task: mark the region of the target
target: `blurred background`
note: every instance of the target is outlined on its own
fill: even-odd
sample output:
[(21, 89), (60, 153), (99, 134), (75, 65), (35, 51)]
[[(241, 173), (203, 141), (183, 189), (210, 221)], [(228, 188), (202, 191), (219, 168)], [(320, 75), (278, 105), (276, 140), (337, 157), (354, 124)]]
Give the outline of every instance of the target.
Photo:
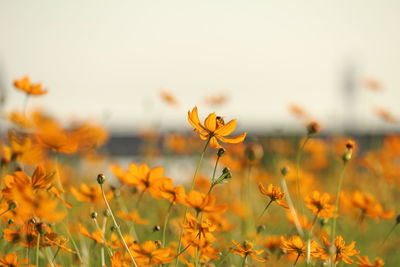
[(214, 111), (228, 119), (238, 118), (238, 128), (255, 134), (304, 132), (304, 123), (308, 120), (318, 120), (326, 133), (380, 134), (399, 131), (400, 67), (400, 2), (395, 0), (381, 1), (358, 0), (352, 1), (189, 1), (185, 0), (153, 1), (78, 1), (30, 0), (12, 1), (0, 0), (0, 88), (3, 110), (10, 111), (23, 108), (24, 96), (13, 89), (13, 81), (27, 74), (35, 82), (41, 82), (50, 91), (46, 96), (30, 99), (29, 109), (41, 108), (61, 119), (83, 118), (103, 123), (113, 135), (127, 136), (136, 135), (146, 127), (156, 127), (162, 131), (173, 131), (191, 130), (187, 122), (187, 111), (197, 104), (201, 118)]

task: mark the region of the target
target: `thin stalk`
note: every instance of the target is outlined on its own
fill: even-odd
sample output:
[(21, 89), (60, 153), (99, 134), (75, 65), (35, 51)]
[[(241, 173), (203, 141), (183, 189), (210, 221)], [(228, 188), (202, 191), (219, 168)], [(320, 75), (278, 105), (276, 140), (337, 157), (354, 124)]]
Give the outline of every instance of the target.
[(306, 258), (307, 266), (310, 262), (311, 258), (311, 241), (313, 233), (313, 230), (318, 217), (318, 216), (319, 211), (317, 214), (315, 214), (310, 230), (308, 234), (307, 243), (307, 260)]
[(115, 227), (123, 244), (129, 255), (134, 266), (137, 267), (138, 267), (128, 246), (123, 236), (119, 226), (110, 207), (104, 192), (103, 186), (101, 183), (100, 186), (102, 194), (104, 200), (111, 217), (113, 221)]
[(70, 238), (71, 241), (77, 254), (78, 258), (82, 264), (83, 263), (84, 263), (83, 259), (81, 255), (77, 245), (67, 226), (64, 224), (63, 224), (65, 228), (69, 238)]
[(336, 214), (337, 215), (339, 211), (339, 206), (340, 202), (339, 202), (342, 185), (343, 183), (346, 166), (348, 164), (344, 163), (341, 170), (339, 180), (337, 187), (335, 204), (334, 211), (334, 215), (331, 227), (331, 238), (332, 244), (334, 243), (336, 231), (337, 218)]
[(308, 135), (307, 134), (306, 138), (302, 144), (297, 152), (296, 159), (296, 181), (297, 199), (297, 204), (299, 209), (301, 209), (301, 214), (304, 214), (304, 208), (301, 195), (300, 186), (300, 174), (299, 174), (301, 159), (304, 148), (306, 144), (312, 136)]
[(56, 252), (54, 256), (53, 257), (52, 261), (50, 262), (54, 263), (55, 260), (58, 255), (59, 251), (60, 251), (60, 247), (58, 247)]
[(304, 237), (304, 233), (295, 209), (288, 189), (285, 177), (283, 177), (281, 182), (282, 188), (284, 192), (288, 203), (289, 209), (293, 218), (295, 225), (297, 231), (301, 237)]
[[(199, 170), (202, 164), (204, 156), (208, 146), (211, 139), (211, 136), (207, 141), (200, 156), (199, 160), (192, 179), (190, 190), (192, 190), (195, 184), (196, 177)], [(183, 230), (183, 228), (180, 233), (178, 245), (177, 252), (179, 252), (181, 248), (182, 244)], [(186, 215), (188, 211), (189, 207), (186, 207), (185, 209), (183, 225), (184, 224), (186, 223)], [(179, 266), (179, 260), (177, 256), (175, 262), (175, 267)], [(178, 257), (180, 254), (178, 253)]]
[(141, 201), (143, 197), (146, 190), (142, 190), (138, 198), (136, 205), (136, 209), (138, 209)]
[(272, 204), (273, 200), (271, 199), (268, 203), (267, 205), (259, 216), (257, 220), (258, 221), (260, 221), (262, 217), (271, 204)]
[(222, 260), (221, 258), (217, 266), (215, 267), (220, 267), (223, 262), (224, 264), (224, 262), (226, 259), (230, 254), (231, 253), (227, 253), (223, 256), (225, 257), (222, 257)]
[[(55, 267), (55, 266), (52, 260), (51, 259), (50, 254), (49, 256), (48, 249), (50, 248), (46, 247), (48, 248), (44, 248), (44, 252), (47, 260), (49, 263), (51, 267)], [(57, 251), (58, 253), (58, 250)]]
[(23, 113), (26, 118), (26, 116), (28, 103), (30, 96), (30, 94), (26, 94), (23, 104)]
[(245, 267), (247, 264), (247, 255), (243, 258), (242, 263), (242, 265), (240, 266)]
[(173, 202), (171, 202), (168, 209), (167, 213), (164, 220), (162, 235), (162, 245), (163, 249), (165, 247), (166, 235), (166, 230), (170, 214), (171, 210), (173, 206)]
[(296, 265), (301, 255), (301, 253), (298, 253), (298, 254), (295, 261), (293, 265), (294, 267)]
[(209, 189), (207, 193), (207, 195), (209, 195), (214, 187), (215, 185), (214, 186), (215, 176), (216, 172), (219, 161), (219, 160), (221, 156), (220, 157), (218, 152), (217, 157), (214, 167), (212, 177), (211, 184)]
[[(334, 215), (331, 227), (331, 244), (334, 244), (336, 232), (337, 218), (336, 214), (337, 215), (339, 211), (339, 202), (341, 190), (344, 178), (345, 170), (347, 165), (345, 161), (342, 166), (338, 183), (337, 188), (335, 204), (334, 211)], [(333, 259), (332, 258), (331, 265), (332, 266), (336, 266), (335, 260)]]
[(381, 247), (385, 244), (389, 237), (395, 229), (396, 227), (399, 223), (396, 223), (391, 229), (388, 233), (385, 238), (381, 244)]
[(39, 232), (37, 237), (36, 252), (36, 266), (39, 267), (39, 255), (40, 243), (40, 239), (41, 235)]

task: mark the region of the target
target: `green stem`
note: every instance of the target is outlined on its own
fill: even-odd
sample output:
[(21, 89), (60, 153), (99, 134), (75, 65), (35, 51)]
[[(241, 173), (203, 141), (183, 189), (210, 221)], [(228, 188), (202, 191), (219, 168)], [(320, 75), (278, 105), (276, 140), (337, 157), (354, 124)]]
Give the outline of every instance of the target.
[(162, 245), (163, 249), (165, 247), (166, 237), (166, 230), (170, 214), (171, 210), (173, 206), (173, 202), (171, 202), (168, 209), (166, 216), (164, 220), (162, 236)]
[(259, 216), (257, 220), (258, 221), (260, 221), (262, 217), (271, 204), (272, 204), (273, 200), (271, 199), (268, 203), (267, 205)]
[(136, 205), (136, 209), (138, 210), (140, 203), (143, 197), (146, 190), (142, 190), (138, 198)]
[(242, 263), (242, 265), (240, 266), (245, 267), (247, 264), (247, 255), (243, 258)]
[(64, 224), (63, 224), (65, 229), (66, 229), (67, 234), (71, 241), (77, 254), (78, 258), (80, 262), (80, 263), (84, 263), (83, 259), (81, 255), (77, 245), (67, 226)]
[(384, 240), (381, 245), (381, 247), (385, 244), (389, 237), (395, 229), (396, 227), (399, 223), (396, 223), (391, 229), (386, 236)]
[(298, 208), (301, 208), (301, 214), (304, 214), (304, 208), (301, 195), (300, 186), (300, 174), (299, 174), (301, 159), (304, 148), (306, 144), (311, 137), (310, 135), (307, 135), (306, 138), (300, 147), (297, 153), (296, 160), (296, 182), (297, 198), (297, 202)]
[(116, 228), (120, 238), (131, 259), (132, 262), (135, 267), (138, 267), (128, 246), (123, 236), (119, 226), (110, 207), (104, 192), (103, 186), (101, 183), (100, 186), (102, 194), (104, 200), (111, 217), (113, 221), (115, 228)]
[(40, 239), (41, 235), (39, 232), (37, 237), (36, 252), (36, 267), (39, 267), (39, 255), (40, 243)]
[[(192, 190), (195, 184), (196, 177), (199, 170), (202, 164), (205, 153), (208, 146), (210, 142), (211, 138), (211, 136), (207, 141), (200, 156), (199, 160), (192, 179), (190, 190)], [(178, 256), (182, 253), (179, 253), (180, 250), (182, 245), (183, 229), (182, 229), (180, 233), (177, 251), (178, 253), (178, 254), (175, 261), (175, 267), (179, 266), (179, 261)], [(186, 215), (188, 211), (189, 207), (186, 207), (185, 209), (183, 225), (184, 224), (186, 223)]]
[[(334, 245), (335, 237), (336, 234), (337, 218), (339, 210), (339, 203), (340, 195), (344, 178), (345, 170), (347, 165), (346, 163), (348, 162), (344, 162), (342, 166), (338, 183), (337, 188), (335, 204), (334, 211), (334, 215), (331, 227), (331, 244)], [(331, 264), (331, 266), (336, 266), (336, 262), (332, 255)]]
[(334, 243), (336, 231), (337, 217), (339, 211), (340, 197), (341, 190), (344, 178), (345, 170), (347, 164), (345, 163), (344, 163), (341, 170), (339, 179), (337, 187), (335, 204), (334, 211), (334, 215), (331, 227), (331, 238), (332, 244)]

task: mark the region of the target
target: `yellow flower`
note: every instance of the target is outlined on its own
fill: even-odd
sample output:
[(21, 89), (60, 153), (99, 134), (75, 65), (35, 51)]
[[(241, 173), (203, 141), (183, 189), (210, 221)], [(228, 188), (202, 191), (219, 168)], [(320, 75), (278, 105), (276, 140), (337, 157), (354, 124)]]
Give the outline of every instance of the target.
[(200, 121), (198, 115), (197, 107), (195, 107), (190, 111), (188, 113), (188, 120), (190, 124), (194, 127), (194, 131), (198, 133), (201, 139), (205, 140), (209, 140), (211, 147), (216, 148), (222, 148), (218, 141), (225, 143), (233, 144), (237, 144), (243, 142), (245, 138), (247, 133), (243, 133), (235, 137), (225, 137), (232, 133), (235, 129), (237, 124), (236, 120), (232, 120), (225, 124), (225, 123), (222, 117), (218, 116), (214, 113), (209, 114), (205, 120), (203, 125)]

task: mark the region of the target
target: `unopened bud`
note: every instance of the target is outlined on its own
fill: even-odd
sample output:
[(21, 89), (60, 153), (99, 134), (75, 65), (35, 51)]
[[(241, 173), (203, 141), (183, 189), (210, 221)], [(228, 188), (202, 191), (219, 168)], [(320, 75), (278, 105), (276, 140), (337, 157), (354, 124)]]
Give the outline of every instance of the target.
[(289, 172), (290, 169), (288, 167), (285, 167), (281, 168), (281, 174), (284, 176), (286, 176)]
[(91, 214), (91, 218), (94, 219), (96, 219), (98, 215), (98, 213), (96, 212), (92, 212)]
[(17, 203), (15, 201), (12, 201), (8, 202), (8, 209), (9, 211), (13, 210), (17, 207)]
[(222, 173), (226, 175), (225, 177), (226, 179), (230, 179), (232, 176), (229, 168), (227, 167), (225, 167), (222, 171)]
[(44, 235), (46, 233), (46, 229), (45, 229), (47, 225), (45, 223), (41, 222), (40, 222), (36, 224), (36, 229), (40, 234)]
[(14, 220), (13, 219), (10, 219), (6, 222), (10, 225), (14, 223)]
[(320, 127), (318, 123), (316, 122), (310, 122), (307, 126), (307, 131), (308, 135), (312, 135), (316, 134), (320, 131)]
[(225, 153), (225, 149), (221, 148), (219, 148), (217, 152), (217, 156), (220, 157), (222, 157), (224, 154)]
[(155, 240), (154, 243), (158, 246), (156, 247), (161, 247), (162, 243), (160, 240)]
[(158, 225), (157, 225), (153, 227), (153, 232), (156, 232), (161, 230), (161, 227)]
[(110, 212), (108, 210), (104, 210), (103, 212), (103, 216), (108, 217), (110, 216)]
[(106, 179), (104, 174), (98, 174), (97, 179), (98, 184), (102, 185), (104, 183)]
[(118, 229), (114, 226), (111, 226), (110, 229), (112, 232), (116, 232), (117, 230)]
[(396, 218), (396, 224), (400, 224), (400, 213)]
[(263, 148), (260, 144), (256, 143), (253, 143), (247, 147), (245, 151), (247, 158), (251, 161), (257, 161), (261, 160), (264, 154), (264, 152)]

